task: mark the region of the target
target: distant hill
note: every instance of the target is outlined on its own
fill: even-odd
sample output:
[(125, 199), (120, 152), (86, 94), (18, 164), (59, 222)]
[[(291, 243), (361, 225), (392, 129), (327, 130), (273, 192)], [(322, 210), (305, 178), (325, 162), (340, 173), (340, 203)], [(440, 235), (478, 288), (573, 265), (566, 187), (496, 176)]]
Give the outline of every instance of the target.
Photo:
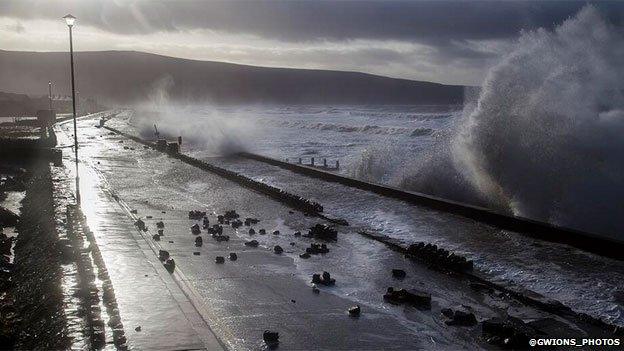
[[(77, 89), (83, 97), (96, 97), (104, 102), (127, 103), (144, 100), (158, 93), (158, 88), (167, 85), (170, 98), (177, 100), (205, 101), (220, 103), (353, 104), (460, 104), (463, 100), (463, 87), (385, 77), (355, 72), (258, 67), (217, 62), (182, 59), (138, 52), (116, 51), (80, 52), (75, 54)], [(49, 80), (54, 81), (54, 94), (69, 94), (69, 58), (66, 52), (17, 52), (0, 50), (0, 91), (7, 91), (40, 95), (47, 94), (47, 84)]]

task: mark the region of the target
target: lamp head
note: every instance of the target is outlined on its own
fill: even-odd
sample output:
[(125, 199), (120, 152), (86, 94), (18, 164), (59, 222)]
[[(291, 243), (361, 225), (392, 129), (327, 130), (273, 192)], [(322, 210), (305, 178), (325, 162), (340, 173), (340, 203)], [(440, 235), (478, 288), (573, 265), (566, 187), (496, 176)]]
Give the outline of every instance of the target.
[(76, 19), (77, 18), (71, 15), (72, 14), (68, 14), (62, 18), (65, 19), (66, 24), (70, 27), (72, 27), (74, 24)]

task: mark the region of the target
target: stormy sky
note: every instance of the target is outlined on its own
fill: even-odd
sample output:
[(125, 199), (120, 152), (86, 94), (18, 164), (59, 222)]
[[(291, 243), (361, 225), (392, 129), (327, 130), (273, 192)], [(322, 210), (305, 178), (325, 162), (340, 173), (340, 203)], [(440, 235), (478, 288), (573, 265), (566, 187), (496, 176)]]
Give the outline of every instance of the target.
[[(264, 66), (315, 68), (359, 71), (395, 77), (458, 84), (480, 85), (488, 68), (505, 52), (510, 49), (522, 30), (534, 30), (541, 27), (550, 29), (576, 13), (587, 1), (518, 2), (514, 1), (209, 1), (58, 0), (6, 0), (0, 2), (0, 50), (67, 51), (67, 30), (61, 17), (69, 12), (79, 18), (74, 32), (75, 50), (133, 50), (194, 59), (222, 61)], [(601, 2), (594, 4), (613, 23), (621, 25), (624, 14), (624, 2)]]

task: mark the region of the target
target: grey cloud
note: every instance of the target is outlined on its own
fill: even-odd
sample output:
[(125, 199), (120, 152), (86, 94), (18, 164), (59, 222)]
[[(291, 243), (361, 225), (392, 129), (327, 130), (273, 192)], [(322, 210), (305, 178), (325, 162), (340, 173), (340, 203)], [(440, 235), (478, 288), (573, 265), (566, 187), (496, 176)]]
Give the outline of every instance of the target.
[[(520, 30), (541, 27), (550, 27), (572, 15), (587, 2), (580, 1), (521, 2), (479, 1), (264, 1), (140, 1), (64, 0), (53, 2), (38, 0), (9, 1), (0, 2), (0, 12), (6, 15), (27, 18), (59, 18), (66, 12), (73, 12), (81, 21), (111, 32), (131, 34), (204, 28), (235, 33), (248, 33), (284, 41), (341, 40), (358, 38), (375, 39), (391, 39), (424, 42), (439, 42), (469, 39), (476, 40), (509, 38), (517, 35)], [(603, 2), (596, 3), (616, 22), (621, 22), (622, 2)]]

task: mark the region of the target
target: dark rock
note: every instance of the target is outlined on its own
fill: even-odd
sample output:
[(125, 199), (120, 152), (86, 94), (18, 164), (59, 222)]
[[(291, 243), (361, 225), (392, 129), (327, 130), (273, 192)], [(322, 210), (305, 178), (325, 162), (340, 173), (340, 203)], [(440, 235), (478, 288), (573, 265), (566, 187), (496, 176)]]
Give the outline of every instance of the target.
[(164, 228), (164, 222), (162, 221), (158, 221), (156, 224), (157, 228), (162, 228), (160, 229)]
[(232, 261), (236, 261), (238, 257), (237, 258), (237, 254), (232, 252), (232, 253), (229, 254), (229, 259)]
[(406, 277), (406, 273), (404, 270), (400, 269), (392, 269), (392, 276), (399, 279), (402, 279)]
[(254, 240), (250, 240), (252, 241), (245, 242), (244, 245), (250, 247), (258, 247), (259, 244), (258, 241)]
[(250, 228), (248, 232), (249, 235), (254, 235), (256, 233), (254, 229), (252, 228)]
[(157, 232), (159, 236), (163, 236), (164, 234), (164, 230), (162, 229), (158, 229), (158, 232)]
[(162, 262), (163, 261), (167, 260), (170, 256), (169, 252), (165, 250), (159, 250), (159, 258)]
[(331, 241), (337, 241), (337, 231), (331, 227), (327, 225), (323, 224), (316, 224), (315, 226), (311, 227), (309, 231), (307, 236), (315, 238), (322, 240)]
[(310, 254), (306, 252), (307, 253), (303, 253), (298, 256), (303, 259), (307, 259), (310, 258)]
[(357, 305), (348, 309), (348, 312), (350, 316), (357, 317), (361, 314), (361, 309), (359, 305)]
[(330, 273), (325, 271), (321, 274), (313, 274), (312, 279), (312, 283), (317, 284), (321, 284), (327, 286), (331, 286), (335, 284), (335, 279), (331, 277)]
[(199, 251), (195, 251), (194, 253), (193, 251), (193, 255), (197, 255), (197, 256), (201, 254)]
[(301, 232), (300, 231), (296, 231), (294, 234), (294, 236), (299, 237), (297, 236), (301, 236)]
[(229, 210), (227, 211), (226, 211), (223, 217), (225, 218), (223, 219), (229, 220), (236, 219), (240, 217), (239, 214), (237, 214), (235, 210)]
[(280, 231), (279, 230), (275, 230), (273, 233), (273, 235), (279, 235), (280, 233)]
[(265, 235), (266, 234), (266, 230), (264, 229), (260, 229), (259, 232), (260, 235)]
[(203, 244), (203, 238), (200, 236), (199, 236), (195, 238), (195, 246), (197, 247), (201, 247)]
[(277, 332), (266, 330), (263, 333), (263, 339), (266, 344), (275, 344), (279, 342), (279, 333)]
[(191, 230), (192, 234), (197, 235), (201, 233), (201, 230), (198, 224), (194, 224), (191, 228)]
[(147, 228), (145, 224), (145, 222), (140, 219), (138, 219), (134, 224), (138, 229), (143, 231), (147, 230)]
[(225, 261), (224, 257), (222, 256), (217, 256), (215, 259), (215, 263), (219, 264), (223, 264)]
[(152, 237), (154, 241), (160, 241), (160, 236), (158, 234), (154, 234)]
[(230, 237), (227, 235), (216, 235), (218, 236), (214, 236), (214, 237), (217, 242), (228, 241), (230, 240)]
[(173, 273), (173, 272), (175, 269), (175, 263), (174, 259), (170, 258), (166, 260), (164, 264), (165, 267), (169, 273)]
[(275, 245), (274, 248), (274, 253), (279, 254), (283, 253), (283, 250), (281, 246), (277, 245)]

